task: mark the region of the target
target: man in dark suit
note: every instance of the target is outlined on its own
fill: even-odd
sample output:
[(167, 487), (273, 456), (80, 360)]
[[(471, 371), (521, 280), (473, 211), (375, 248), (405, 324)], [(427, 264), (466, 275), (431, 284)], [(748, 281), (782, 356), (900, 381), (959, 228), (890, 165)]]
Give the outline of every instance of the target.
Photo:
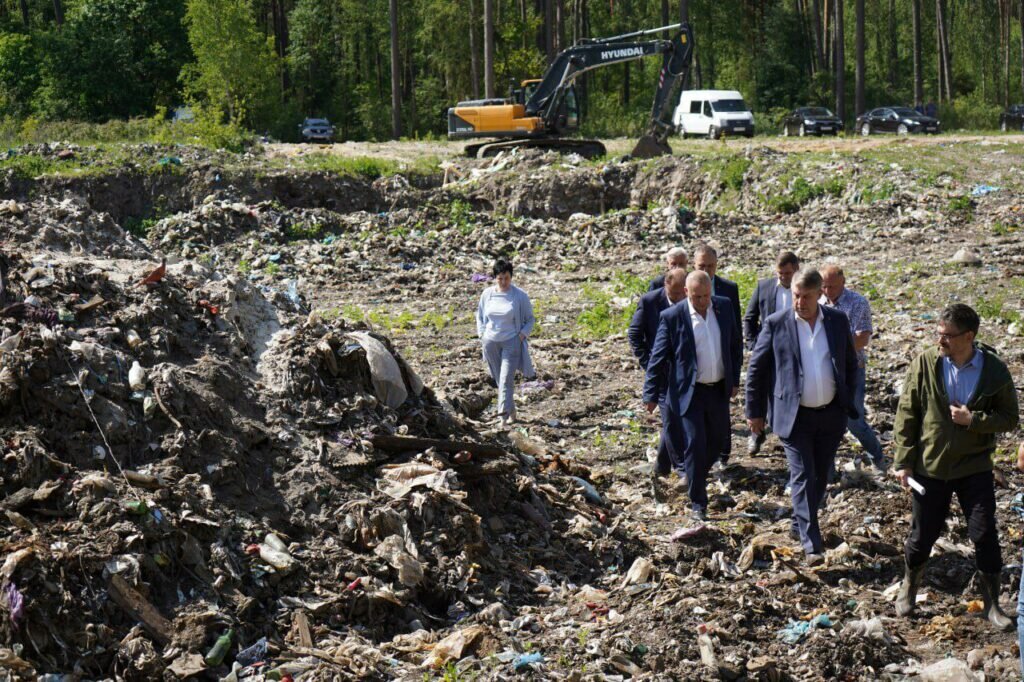
[[(695, 269), (706, 273), (711, 279), (711, 295), (728, 299), (734, 316), (734, 329), (740, 330), (742, 323), (738, 284), (716, 275), (718, 260), (717, 251), (709, 245), (703, 244), (697, 246), (694, 252), (694, 265)], [(719, 466), (723, 467), (728, 463), (729, 452), (722, 452), (719, 458)]]
[(639, 300), (637, 307), (627, 332), (631, 348), (642, 369), (646, 370), (647, 365), (655, 339), (661, 312), (673, 305), (684, 300), (686, 296), (685, 281), (687, 272), (682, 269), (672, 269), (666, 276), (666, 282), (662, 288), (645, 293)]
[(819, 306), (823, 279), (815, 269), (797, 273), (792, 282), (793, 309), (776, 312), (766, 320), (751, 356), (746, 380), (746, 414), (751, 431), (756, 434), (764, 432), (769, 399), (772, 405), (771, 426), (782, 442), (789, 463), (793, 518), (792, 534), (801, 541), (809, 566), (823, 562), (823, 544), (817, 518), (836, 453), (846, 429), (847, 419), (857, 417), (854, 398), (858, 361), (847, 317), (840, 310)]
[(672, 467), (686, 472), (692, 519), (704, 521), (708, 502), (706, 487), (707, 475), (718, 454), (730, 448), (729, 400), (738, 392), (742, 354), (742, 346), (727, 299), (710, 295), (711, 280), (704, 272), (692, 272), (686, 278), (687, 300), (662, 312), (644, 384), (643, 399), (649, 413), (660, 407), (663, 424), (662, 437)]
[(681, 269), (686, 270), (688, 263), (688, 259), (686, 251), (680, 247), (674, 247), (665, 252), (666, 274), (660, 275), (651, 280), (648, 291), (650, 292), (660, 290), (664, 285), (667, 273), (674, 269)]
[[(785, 251), (779, 254), (776, 264), (776, 276), (759, 280), (748, 304), (743, 320), (744, 333), (747, 349), (753, 350), (764, 321), (778, 311), (792, 306), (792, 298), (790, 287), (793, 276), (799, 269), (800, 263), (799, 258), (793, 252)], [(749, 434), (747, 446), (747, 453), (752, 456), (758, 454), (767, 434), (763, 432), (759, 434)]]

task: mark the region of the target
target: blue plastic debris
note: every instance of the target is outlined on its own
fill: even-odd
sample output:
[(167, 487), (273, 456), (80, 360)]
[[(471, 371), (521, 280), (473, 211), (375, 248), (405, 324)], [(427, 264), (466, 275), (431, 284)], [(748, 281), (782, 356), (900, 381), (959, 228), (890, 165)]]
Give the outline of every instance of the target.
[(832, 628), (832, 623), (828, 615), (824, 614), (820, 614), (809, 621), (790, 621), (788, 625), (779, 631), (777, 637), (787, 644), (795, 644), (803, 640), (807, 635), (811, 629)]
[(1011, 511), (1016, 512), (1021, 519), (1024, 520), (1024, 493), (1018, 493), (1014, 498), (1012, 502), (1010, 507)]
[(1000, 190), (1002, 187), (988, 185), (986, 184), (982, 184), (974, 187), (971, 193), (972, 196), (977, 197), (983, 196)]
[(172, 156), (164, 156), (159, 159), (158, 164), (162, 166), (172, 165), (176, 165), (180, 166), (182, 163), (180, 158)]
[(517, 672), (521, 672), (527, 670), (532, 664), (543, 662), (543, 655), (538, 652), (521, 654), (513, 663), (514, 670)]
[(244, 667), (252, 665), (267, 660), (267, 649), (268, 642), (266, 637), (263, 637), (252, 645), (241, 651), (235, 656), (235, 661)]
[(582, 488), (585, 499), (595, 504), (604, 504), (603, 500), (596, 488), (589, 482), (579, 477), (571, 476), (570, 478), (578, 485)]
[(409, 271), (415, 269), (417, 266), (413, 263), (403, 262), (401, 265), (401, 269), (405, 271)]
[(474, 273), (471, 278), (472, 282), (477, 283), (485, 282), (490, 281), (491, 277), (485, 274), (481, 273)]

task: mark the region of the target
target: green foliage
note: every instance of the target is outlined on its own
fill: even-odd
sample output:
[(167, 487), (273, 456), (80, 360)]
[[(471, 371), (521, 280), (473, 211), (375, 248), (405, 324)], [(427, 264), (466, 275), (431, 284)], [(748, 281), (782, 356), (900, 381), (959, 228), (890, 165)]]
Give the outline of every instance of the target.
[(269, 110), (280, 100), (279, 79), (280, 64), (273, 51), (272, 43), (258, 30), (250, 5), (239, 0), (188, 0), (186, 4), (185, 23), (188, 28), (188, 39), (196, 60), (182, 71), (182, 80), (190, 101), (204, 104), (204, 117), (208, 123), (235, 125), (246, 123), (252, 126), (267, 122)]
[(472, 206), (467, 202), (460, 199), (454, 199), (450, 204), (448, 210), (448, 217), (449, 223), (463, 235), (469, 235), (475, 230), (475, 222), (472, 213)]
[(39, 59), (30, 36), (16, 33), (0, 34), (0, 116), (24, 116), (30, 113), (33, 94), (40, 82)]
[(285, 233), (288, 239), (291, 240), (317, 239), (323, 234), (323, 225), (316, 222), (312, 222), (308, 224), (302, 223), (289, 225), (285, 229)]
[(579, 335), (585, 338), (604, 338), (611, 335), (623, 333), (627, 329), (633, 313), (633, 307), (629, 305), (622, 307), (614, 299), (626, 298), (633, 300), (647, 290), (648, 282), (645, 278), (621, 271), (613, 274), (609, 288), (598, 289), (591, 283), (584, 284), (582, 294), (586, 304), (583, 310), (576, 319)]
[(741, 189), (743, 185), (745, 175), (752, 164), (750, 160), (745, 157), (739, 156), (731, 159), (726, 163), (721, 173), (721, 179), (727, 186), (737, 191)]
[(745, 305), (750, 298), (757, 284), (759, 277), (757, 272), (751, 269), (731, 268), (724, 268), (721, 273), (722, 276), (737, 283), (741, 305)]
[(993, 129), (997, 127), (999, 122), (999, 116), (1003, 109), (1000, 104), (986, 101), (982, 99), (980, 90), (976, 90), (970, 95), (954, 99), (952, 103), (939, 105), (938, 116), (945, 131), (960, 129), (977, 130)]
[(891, 181), (886, 180), (878, 184), (873, 184), (861, 189), (859, 193), (860, 203), (872, 203), (886, 200), (894, 196), (897, 191), (896, 185)]
[(950, 197), (946, 207), (946, 212), (950, 214), (957, 214), (963, 216), (968, 216), (973, 215), (974, 203), (971, 197), (967, 195)]
[(809, 181), (802, 177), (796, 177), (789, 183), (788, 192), (771, 195), (762, 195), (762, 202), (768, 209), (782, 213), (793, 213), (797, 211), (804, 205), (815, 199), (824, 195), (839, 196), (845, 191), (846, 183), (842, 178), (834, 177), (821, 184)]

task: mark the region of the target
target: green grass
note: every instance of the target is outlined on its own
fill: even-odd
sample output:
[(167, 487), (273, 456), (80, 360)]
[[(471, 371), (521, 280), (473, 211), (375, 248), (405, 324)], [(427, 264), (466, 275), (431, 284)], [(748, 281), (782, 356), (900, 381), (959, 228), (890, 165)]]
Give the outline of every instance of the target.
[[(393, 313), (386, 309), (382, 308), (371, 310), (365, 310), (354, 304), (345, 304), (340, 310), (340, 314), (344, 319), (354, 322), (366, 322), (392, 333), (427, 327), (432, 328), (435, 332), (439, 332), (457, 323), (458, 319), (451, 309), (442, 312), (438, 311), (429, 311), (418, 317), (411, 311), (406, 310), (398, 313)], [(330, 310), (339, 311), (335, 308)]]
[(782, 193), (770, 195), (761, 195), (761, 199), (766, 208), (779, 213), (795, 213), (804, 205), (817, 198), (825, 195), (840, 196), (845, 189), (845, 181), (840, 178), (833, 178), (821, 184), (810, 181), (803, 177), (796, 177), (789, 182), (787, 191)]
[(309, 224), (299, 223), (287, 226), (285, 229), (285, 233), (288, 239), (293, 241), (297, 240), (312, 239), (317, 239), (323, 234), (323, 225), (319, 223), (314, 222)]
[(410, 175), (429, 175), (439, 172), (440, 160), (436, 157), (423, 157), (407, 163), (388, 159), (364, 156), (348, 157), (330, 153), (319, 152), (286, 159), (274, 159), (272, 165), (279, 167), (311, 171), (320, 171), (348, 177), (372, 180), (397, 174)]
[(454, 199), (449, 205), (447, 213), (448, 221), (450, 225), (464, 235), (470, 235), (476, 229), (475, 220), (473, 214), (471, 205), (466, 201), (459, 199)]
[(646, 291), (649, 283), (646, 278), (621, 271), (614, 273), (608, 286), (599, 290), (591, 281), (583, 285), (582, 293), (585, 303), (584, 309), (576, 318), (577, 334), (583, 338), (598, 339), (626, 332), (634, 310), (631, 304), (619, 309), (612, 299), (625, 297), (633, 300)]
[(724, 268), (720, 274), (723, 277), (735, 282), (738, 287), (741, 306), (745, 305), (750, 299), (756, 287), (759, 278), (757, 270), (742, 268)]
[(946, 207), (947, 214), (959, 215), (970, 218), (973, 214), (974, 208), (974, 203), (971, 197), (967, 195), (950, 197)]

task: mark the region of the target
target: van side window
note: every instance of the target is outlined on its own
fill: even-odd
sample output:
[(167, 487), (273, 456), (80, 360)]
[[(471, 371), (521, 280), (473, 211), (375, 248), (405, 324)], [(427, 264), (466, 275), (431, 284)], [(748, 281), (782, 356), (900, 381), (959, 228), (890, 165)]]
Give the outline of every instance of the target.
[(707, 117), (712, 117), (712, 114), (710, 102), (705, 101), (703, 104), (703, 115)]
[(689, 113), (692, 114), (699, 114), (701, 111), (701, 101), (691, 101)]

